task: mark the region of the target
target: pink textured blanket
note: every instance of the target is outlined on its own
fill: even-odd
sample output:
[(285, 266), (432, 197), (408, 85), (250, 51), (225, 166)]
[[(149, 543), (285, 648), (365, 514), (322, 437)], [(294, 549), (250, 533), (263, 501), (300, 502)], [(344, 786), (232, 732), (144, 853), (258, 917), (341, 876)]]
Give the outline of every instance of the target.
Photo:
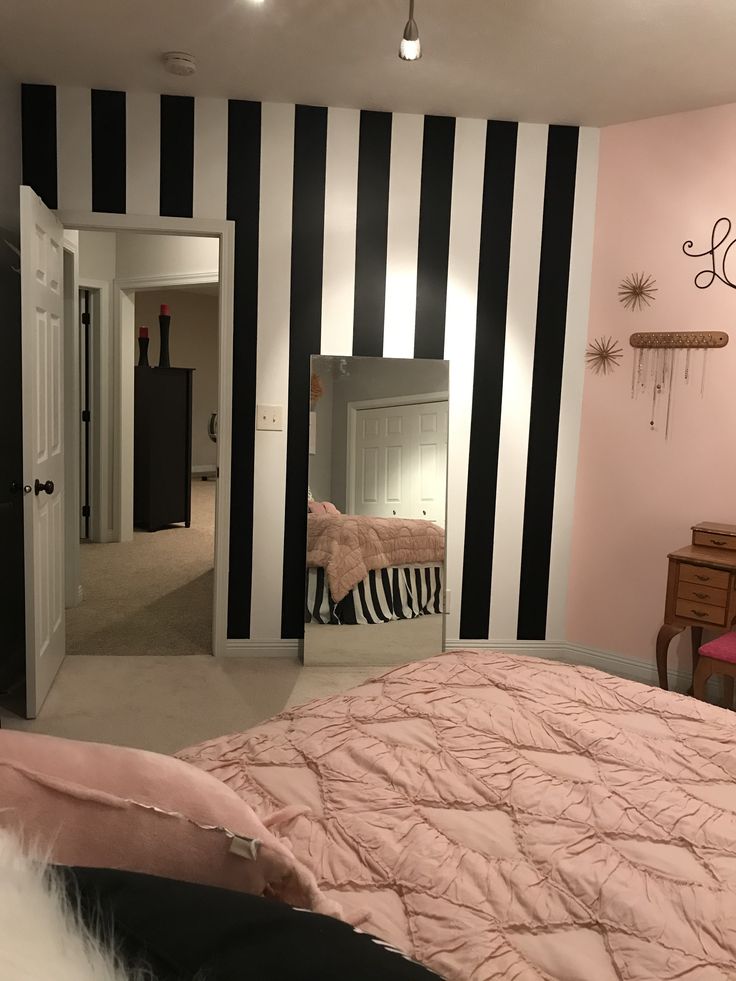
[(495, 653), (461, 651), (406, 665), (354, 690), (294, 709), (248, 732), (215, 740), (179, 754), (223, 780), (256, 809), (314, 872), (325, 895), (341, 904), (344, 917), (398, 946), (454, 981), (509, 979), (516, 981), (651, 981), (655, 979), (702, 981), (736, 977), (736, 720), (733, 714), (688, 698), (603, 674), (593, 669)]
[(330, 592), (334, 601), (339, 602), (360, 582), (367, 577), (369, 571), (396, 566), (444, 562), (445, 534), (442, 528), (428, 520), (323, 514), (309, 514), (308, 523), (307, 566), (326, 568)]

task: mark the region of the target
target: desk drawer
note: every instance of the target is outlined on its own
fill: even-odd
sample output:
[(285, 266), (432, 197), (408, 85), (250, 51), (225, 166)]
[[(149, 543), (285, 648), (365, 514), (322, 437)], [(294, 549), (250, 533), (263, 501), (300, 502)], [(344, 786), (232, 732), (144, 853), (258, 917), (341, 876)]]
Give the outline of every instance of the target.
[(710, 547), (714, 547), (731, 550), (736, 550), (736, 536), (732, 535), (720, 535), (714, 532), (698, 531), (694, 531), (692, 538), (693, 545)]
[(728, 600), (728, 590), (724, 589), (713, 588), (697, 583), (691, 583), (681, 580), (678, 585), (678, 599), (684, 599), (692, 601), (694, 606), (697, 603), (706, 603), (714, 606), (726, 608)]
[(687, 599), (678, 598), (676, 606), (676, 612), (677, 616), (692, 620), (694, 620), (721, 626), (725, 626), (726, 618), (726, 612), (725, 608)]
[(714, 569), (704, 566), (693, 565), (685, 563), (680, 563), (679, 580), (708, 586), (710, 588), (727, 589), (729, 582), (729, 575), (728, 571)]

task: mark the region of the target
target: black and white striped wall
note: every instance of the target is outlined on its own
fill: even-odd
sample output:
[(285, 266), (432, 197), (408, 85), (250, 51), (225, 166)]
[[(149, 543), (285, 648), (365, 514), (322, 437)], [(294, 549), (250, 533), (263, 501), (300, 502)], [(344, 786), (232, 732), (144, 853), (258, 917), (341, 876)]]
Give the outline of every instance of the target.
[[(449, 640), (563, 640), (594, 224), (598, 131), (592, 129), (29, 85), (22, 88), (23, 177), (52, 208), (234, 219), (236, 230), (233, 395), (233, 487), (230, 538), (229, 638), (269, 642), (301, 635), (307, 462), (309, 355), (314, 353), (450, 359), (451, 375), (448, 523)], [(255, 402), (289, 405), (285, 433), (255, 433)]]

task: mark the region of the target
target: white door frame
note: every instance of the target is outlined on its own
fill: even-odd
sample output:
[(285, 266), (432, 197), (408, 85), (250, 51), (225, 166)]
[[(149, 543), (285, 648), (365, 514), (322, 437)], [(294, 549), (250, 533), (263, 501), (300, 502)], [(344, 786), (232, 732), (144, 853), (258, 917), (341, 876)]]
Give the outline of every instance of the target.
[(355, 401), (347, 403), (347, 435), (348, 443), (347, 448), (346, 501), (349, 514), (355, 514), (355, 487), (354, 482), (355, 446), (357, 435), (357, 414), (359, 410), (449, 401), (449, 391), (386, 397), (381, 398)]
[[(218, 472), (215, 526), (213, 627), (213, 652), (215, 656), (225, 656), (227, 643), (227, 611), (229, 568), (229, 529), (232, 411), (233, 305), (235, 225), (230, 220), (101, 213), (59, 210), (56, 215), (65, 227), (78, 230), (151, 233), (215, 238), (219, 239), (219, 280), (220, 286), (219, 327), (218, 429), (217, 458)], [(114, 340), (113, 361), (123, 367), (129, 360), (132, 340), (118, 322)], [(123, 387), (121, 372), (117, 370), (113, 396), (116, 433), (122, 433)], [(131, 449), (120, 440), (114, 448), (116, 472), (120, 472), (124, 461), (123, 455)], [(120, 289), (119, 296), (124, 298), (124, 290)]]

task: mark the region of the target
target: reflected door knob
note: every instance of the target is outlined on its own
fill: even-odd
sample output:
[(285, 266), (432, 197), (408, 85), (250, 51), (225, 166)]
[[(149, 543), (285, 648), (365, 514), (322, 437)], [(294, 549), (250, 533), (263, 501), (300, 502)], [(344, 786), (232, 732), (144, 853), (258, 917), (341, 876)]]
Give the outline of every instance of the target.
[(53, 494), (55, 488), (52, 480), (48, 480), (44, 483), (37, 479), (36, 478), (34, 486), (35, 494), (37, 496), (43, 491), (49, 495)]

